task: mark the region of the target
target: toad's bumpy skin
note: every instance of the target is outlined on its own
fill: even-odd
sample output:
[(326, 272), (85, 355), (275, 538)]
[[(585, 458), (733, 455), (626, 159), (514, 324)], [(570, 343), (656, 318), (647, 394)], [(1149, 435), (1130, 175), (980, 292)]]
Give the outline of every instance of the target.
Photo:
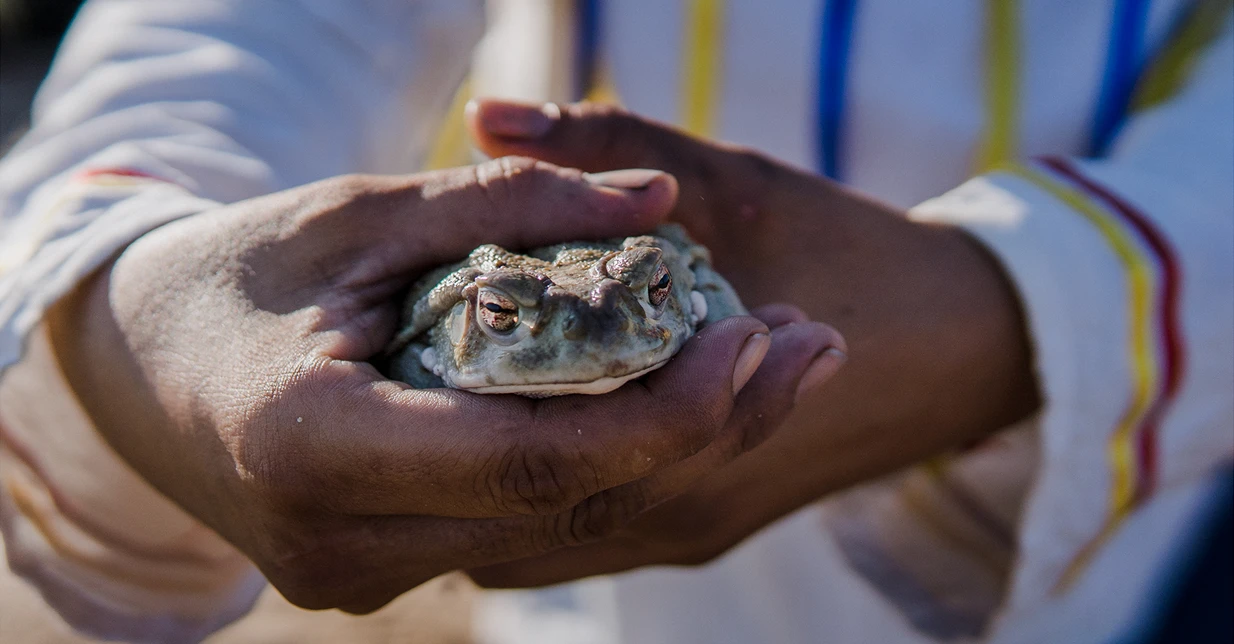
[(679, 226), (669, 225), (659, 227), (655, 235), (605, 241), (562, 244), (515, 254), (489, 244), (475, 249), (465, 261), (434, 270), (417, 283), (407, 298), (401, 329), (387, 351), (390, 375), (420, 388), (448, 386), (480, 393), (513, 393), (536, 397), (578, 393), (602, 394), (665, 364), (699, 328), (724, 317), (746, 313), (734, 291), (711, 267), (708, 251), (690, 240)]

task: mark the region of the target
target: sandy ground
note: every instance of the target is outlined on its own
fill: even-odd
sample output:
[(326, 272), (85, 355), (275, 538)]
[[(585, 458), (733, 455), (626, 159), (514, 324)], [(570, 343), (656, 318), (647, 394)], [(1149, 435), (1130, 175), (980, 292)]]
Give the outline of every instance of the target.
[[(470, 644), (470, 608), (478, 590), (462, 575), (447, 575), (404, 595), (378, 612), (362, 617), (351, 616), (337, 611), (306, 612), (289, 604), (274, 589), (267, 589), (249, 615), (207, 640), (208, 644), (336, 644), (351, 643), (374, 644)], [(75, 635), (41, 599), (33, 588), (9, 571), (6, 566), (0, 565), (0, 642), (11, 644), (84, 644), (98, 641)]]

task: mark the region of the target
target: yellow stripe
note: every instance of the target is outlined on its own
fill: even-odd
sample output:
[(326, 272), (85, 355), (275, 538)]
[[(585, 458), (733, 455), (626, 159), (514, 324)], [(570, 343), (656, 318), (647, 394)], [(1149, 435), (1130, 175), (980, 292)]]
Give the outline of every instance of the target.
[(681, 72), (681, 123), (686, 130), (698, 136), (711, 136), (714, 132), (716, 117), (716, 107), (721, 71), (724, 8), (722, 0), (689, 0), (686, 11), (684, 43), (685, 48)]
[(74, 199), (79, 199), (85, 195), (84, 191), (91, 187), (124, 187), (152, 183), (165, 183), (161, 180), (152, 178), (102, 174), (89, 176), (84, 178), (72, 178), (67, 182), (50, 206), (42, 210), (35, 221), (34, 228), (39, 232), (28, 236), (20, 251), (11, 251), (0, 257), (0, 276), (4, 276), (19, 265), (29, 260), (49, 236), (57, 214)]
[(1111, 464), (1113, 479), (1111, 487), (1110, 514), (1098, 537), (1084, 547), (1069, 566), (1056, 590), (1069, 586), (1097, 550), (1134, 507), (1136, 483), (1139, 475), (1136, 453), (1136, 429), (1147, 412), (1160, 377), (1160, 371), (1154, 346), (1153, 305), (1157, 285), (1154, 264), (1117, 220), (1094, 204), (1081, 192), (1056, 182), (1040, 172), (1018, 165), (1014, 171), (1083, 216), (1095, 226), (1112, 248), (1126, 272), (1129, 291), (1129, 314), (1128, 347), (1132, 377), (1132, 397), (1119, 421), (1108, 445), (1108, 455)]
[(1018, 145), (1020, 46), (1020, 33), (1017, 0), (988, 0), (986, 7), (986, 68), (985, 101), (987, 113), (986, 131), (978, 148), (975, 164), (977, 172), (986, 172), (1016, 158)]
[(1201, 0), (1183, 25), (1175, 32), (1161, 52), (1143, 73), (1132, 100), (1131, 111), (1137, 111), (1152, 107), (1172, 97), (1184, 84), (1203, 50), (1219, 36), (1228, 21), (1228, 13), (1234, 6), (1234, 0)]
[(440, 126), (436, 138), (425, 159), (423, 170), (432, 170), (465, 165), (471, 161), (465, 122), (465, 107), (472, 94), (470, 78), (466, 78), (460, 85), (456, 92)]
[(922, 487), (910, 481), (903, 485), (899, 498), (905, 507), (920, 519), (918, 525), (925, 527), (936, 536), (954, 546), (951, 551), (969, 555), (969, 559), (995, 574), (1006, 567), (998, 556), (990, 552), (990, 547), (981, 543), (981, 537), (971, 533), (965, 533), (963, 528), (955, 525), (955, 521), (945, 517), (936, 500), (931, 499)]
[(595, 83), (593, 87), (588, 88), (584, 100), (589, 102), (616, 105), (621, 105), (622, 101), (616, 89), (616, 85), (607, 64), (599, 61), (595, 79)]

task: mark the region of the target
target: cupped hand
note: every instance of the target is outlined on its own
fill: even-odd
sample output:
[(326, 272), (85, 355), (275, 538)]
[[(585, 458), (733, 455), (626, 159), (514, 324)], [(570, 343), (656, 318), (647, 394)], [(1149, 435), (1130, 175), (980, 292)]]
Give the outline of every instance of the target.
[(982, 438), (1032, 412), (1038, 404), (1027, 336), (1015, 293), (996, 261), (960, 228), (914, 222), (902, 212), (824, 178), (794, 169), (748, 149), (705, 141), (614, 107), (594, 104), (544, 105), (482, 100), (469, 104), (468, 125), (480, 148), (491, 155), (521, 154), (594, 172), (631, 165), (669, 171), (680, 183), (680, 196), (671, 216), (713, 251), (716, 265), (752, 307), (782, 301), (801, 309), (797, 313), (778, 306), (760, 311), (770, 327), (788, 321), (772, 337), (803, 324), (804, 316), (834, 324), (847, 339), (848, 363), (833, 382), (804, 394), (784, 426), (760, 446), (702, 480), (688, 492), (644, 514), (609, 540), (544, 557), (472, 571), (478, 582), (498, 586), (548, 583), (654, 563), (698, 563), (712, 558), (779, 517), (829, 493)]
[(786, 415), (803, 375), (832, 339), (831, 331), (817, 326), (775, 336), (758, 319), (737, 316), (712, 325), (691, 339), (669, 365), (608, 395), (533, 400), (511, 396), (482, 396), (454, 390), (418, 390), (384, 378), (368, 363), (393, 336), (400, 295), (424, 270), (462, 257), (482, 242), (522, 248), (579, 239), (644, 233), (671, 210), (678, 186), (670, 176), (651, 170), (589, 175), (540, 162), (506, 158), (469, 168), (398, 177), (341, 177), (207, 211), (154, 230), (128, 247), (117, 260), (57, 307), (50, 319), (54, 347), (68, 380), (105, 439), (149, 482), (243, 551), (287, 598), (303, 607), (372, 611), (417, 584), (452, 569), (492, 565), (602, 538), (732, 458)]

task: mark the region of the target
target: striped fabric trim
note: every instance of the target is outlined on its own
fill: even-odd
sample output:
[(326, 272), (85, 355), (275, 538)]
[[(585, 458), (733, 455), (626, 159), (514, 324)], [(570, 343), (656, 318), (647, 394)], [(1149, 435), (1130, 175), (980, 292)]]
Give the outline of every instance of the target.
[[(918, 519), (917, 525), (926, 528), (932, 535), (948, 544), (953, 552), (964, 553), (967, 559), (980, 565), (992, 574), (996, 574), (1005, 568), (1005, 562), (991, 552), (989, 547), (982, 542), (983, 537), (989, 537), (983, 526), (978, 526), (978, 531), (966, 530), (966, 526), (959, 524), (940, 507), (940, 500), (930, 495), (927, 491), (916, 485), (908, 484), (902, 488), (898, 497), (905, 509)], [(966, 517), (972, 518), (966, 508), (951, 505), (952, 509), (961, 513)], [(946, 494), (943, 490), (934, 487), (934, 492)]]
[(1078, 171), (1070, 162), (1060, 158), (1045, 158), (1037, 168), (1022, 166), (1012, 170), (1087, 219), (1095, 226), (1114, 251), (1126, 273), (1129, 293), (1128, 316), (1128, 351), (1132, 374), (1131, 398), (1108, 442), (1108, 458), (1111, 471), (1111, 493), (1107, 518), (1100, 532), (1079, 550), (1057, 582), (1054, 592), (1062, 592), (1070, 586), (1121, 524), (1156, 489), (1158, 474), (1158, 432), (1161, 420), (1177, 393), (1186, 361), (1179, 320), (1179, 293), (1182, 272), (1177, 256), (1163, 234), (1137, 208)]
[(573, 97), (586, 97), (599, 85), (601, 66), (599, 61), (601, 32), (602, 8), (600, 0), (576, 0), (574, 8), (575, 34), (574, 86)]
[(1229, 13), (1234, 7), (1234, 0), (1195, 0), (1172, 28), (1168, 37), (1143, 70), (1130, 103), (1130, 110), (1134, 112), (1152, 107), (1170, 98), (1181, 88), (1202, 51), (1219, 36), (1229, 20)]
[(426, 157), (422, 167), (423, 170), (434, 170), (465, 165), (471, 162), (465, 120), (465, 108), (472, 95), (471, 78), (466, 77), (456, 91), (439, 127), (437, 135)]
[(1107, 60), (1088, 145), (1090, 156), (1103, 156), (1124, 123), (1134, 88), (1142, 68), (1144, 41), (1148, 18), (1150, 0), (1117, 0), (1112, 17), (1107, 47)]
[(937, 492), (949, 499), (956, 508), (976, 524), (987, 535), (1008, 549), (1014, 548), (1019, 537), (1013, 529), (987, 508), (983, 502), (971, 493), (963, 483), (954, 480), (950, 472), (951, 458), (935, 458), (922, 465), (921, 469), (933, 484)]
[[(601, 38), (604, 6), (601, 0), (579, 0), (574, 7), (575, 37), (574, 97), (579, 100), (615, 104), (621, 103), (607, 67), (603, 60)], [(422, 165), (423, 170), (435, 170), (466, 165), (473, 161), (465, 121), (465, 106), (475, 93), (469, 75), (457, 89)]]
[(816, 135), (817, 166), (823, 175), (835, 180), (841, 180), (843, 175), (841, 157), (847, 80), (853, 28), (857, 6), (857, 0), (828, 0), (824, 7), (821, 26), (817, 86), (818, 97)]
[(75, 175), (74, 181), (82, 182), (103, 183), (125, 179), (129, 179), (133, 182), (140, 180), (146, 180), (170, 183), (167, 179), (139, 170), (128, 168), (112, 168), (98, 168), (86, 170)]
[[(192, 570), (213, 570), (222, 563), (218, 558), (199, 552), (174, 549), (176, 542), (167, 543), (168, 548), (136, 543), (93, 520), (59, 489), (52, 484), (46, 470), (28, 448), (18, 440), (0, 420), (0, 452), (14, 460), (0, 481), (16, 509), (57, 555), (84, 567), (99, 571), (112, 579), (124, 579), (152, 589), (168, 589), (208, 591), (214, 586), (196, 574), (185, 574)], [(151, 576), (125, 562), (141, 561), (159, 565), (175, 577), (168, 580), (167, 573)], [(74, 530), (86, 534), (91, 543), (85, 543), (65, 531)], [(25, 469), (24, 477), (14, 470)]]
[(49, 206), (41, 210), (33, 226), (36, 232), (23, 240), (19, 249), (8, 247), (0, 258), (0, 276), (4, 276), (29, 259), (50, 233), (56, 216), (67, 204), (82, 196), (83, 192), (93, 187), (129, 187), (149, 183), (164, 183), (178, 185), (168, 179), (136, 169), (119, 167), (104, 167), (87, 169), (72, 175)]
[(1018, 0), (988, 0), (986, 4), (985, 85), (985, 100), (987, 119), (985, 132), (977, 149), (974, 165), (979, 174), (1015, 160), (1018, 154), (1021, 49)]
[(725, 10), (723, 0), (690, 0), (686, 9), (684, 42), (684, 54), (680, 71), (681, 126), (696, 136), (706, 137), (714, 134), (718, 116), (718, 99), (722, 77), (722, 66)]
[(576, 35), (575, 85), (575, 100), (616, 105), (622, 105), (610, 67), (605, 58), (603, 31), (606, 7), (601, 0), (578, 0), (575, 9)]

